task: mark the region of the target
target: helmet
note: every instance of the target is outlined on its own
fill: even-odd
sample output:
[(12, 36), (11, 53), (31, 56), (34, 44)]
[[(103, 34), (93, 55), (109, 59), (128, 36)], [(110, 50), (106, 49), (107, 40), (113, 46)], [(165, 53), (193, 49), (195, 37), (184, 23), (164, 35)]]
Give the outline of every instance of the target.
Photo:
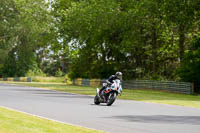
[(116, 72), (115, 75), (118, 79), (122, 80), (122, 72)]

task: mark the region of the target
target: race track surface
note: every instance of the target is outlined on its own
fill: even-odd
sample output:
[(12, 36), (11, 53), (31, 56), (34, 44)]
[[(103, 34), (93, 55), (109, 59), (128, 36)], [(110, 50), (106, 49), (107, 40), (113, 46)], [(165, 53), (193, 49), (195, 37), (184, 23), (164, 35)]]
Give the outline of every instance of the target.
[(67, 93), (37, 88), (12, 85), (0, 84), (0, 106), (3, 106), (21, 111), (33, 114), (64, 122), (82, 126), (101, 130), (112, 133), (200, 133), (200, 109), (185, 107), (178, 106), (157, 104), (151, 103), (140, 102), (136, 101), (122, 100), (117, 99), (113, 105), (114, 106), (106, 106), (103, 104), (98, 106), (93, 104), (93, 97), (90, 96), (78, 95)]

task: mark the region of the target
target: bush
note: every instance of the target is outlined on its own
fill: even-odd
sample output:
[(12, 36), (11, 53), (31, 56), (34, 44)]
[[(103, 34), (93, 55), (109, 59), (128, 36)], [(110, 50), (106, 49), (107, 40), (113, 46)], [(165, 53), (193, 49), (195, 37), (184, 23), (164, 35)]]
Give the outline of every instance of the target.
[(46, 74), (41, 71), (43, 70), (39, 69), (36, 69), (38, 70), (33, 71), (35, 70), (29, 70), (26, 74), (27, 77), (33, 77), (37, 76), (46, 77)]
[(65, 74), (60, 70), (60, 67), (57, 71), (55, 76), (57, 77), (61, 77)]
[(31, 69), (28, 70), (28, 72), (26, 72), (25, 76), (30, 77), (40, 76), (41, 77), (46, 77), (46, 75), (38, 66), (36, 62), (35, 61), (32, 65)]
[(70, 84), (71, 86), (72, 82), (72, 81), (69, 77), (67, 73), (65, 76), (65, 80), (66, 84)]

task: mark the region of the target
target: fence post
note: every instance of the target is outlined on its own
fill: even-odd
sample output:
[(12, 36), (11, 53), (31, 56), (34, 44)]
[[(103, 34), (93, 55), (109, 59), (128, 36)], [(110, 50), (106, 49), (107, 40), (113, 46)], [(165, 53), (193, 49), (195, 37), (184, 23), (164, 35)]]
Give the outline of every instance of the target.
[(191, 93), (192, 94), (194, 94), (194, 83), (190, 83), (192, 84)]

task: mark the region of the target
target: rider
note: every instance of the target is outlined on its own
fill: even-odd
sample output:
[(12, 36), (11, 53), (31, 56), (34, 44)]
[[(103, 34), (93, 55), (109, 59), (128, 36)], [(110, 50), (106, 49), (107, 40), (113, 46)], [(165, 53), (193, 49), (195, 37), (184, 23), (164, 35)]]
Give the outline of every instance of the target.
[(106, 86), (111, 86), (113, 84), (113, 80), (120, 79), (118, 80), (122, 80), (122, 72), (116, 72), (115, 75), (111, 75), (106, 81), (107, 85), (102, 87), (102, 88), (99, 92), (100, 95), (102, 91), (108, 87)]

